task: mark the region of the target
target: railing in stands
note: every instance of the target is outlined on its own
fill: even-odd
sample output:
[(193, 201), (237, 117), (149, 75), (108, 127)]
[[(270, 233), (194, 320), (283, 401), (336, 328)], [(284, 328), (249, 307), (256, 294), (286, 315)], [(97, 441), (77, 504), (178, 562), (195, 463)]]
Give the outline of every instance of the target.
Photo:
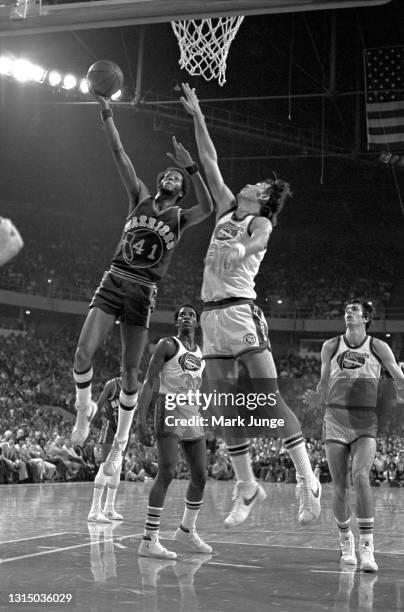
[[(35, 286), (35, 291), (31, 288), (26, 286), (26, 284), (22, 278), (12, 278), (0, 275), (0, 290), (12, 291), (27, 294), (44, 296), (56, 299), (73, 301), (89, 302), (92, 296), (93, 288), (87, 287), (70, 287), (44, 283), (43, 287)], [(340, 318), (341, 313), (332, 314), (321, 311), (317, 312), (314, 306), (303, 306), (286, 304), (278, 305), (263, 304), (259, 303), (265, 315), (272, 318), (297, 319), (333, 319)], [(385, 320), (404, 320), (404, 307), (377, 307), (375, 319)], [(159, 311), (170, 310), (174, 310), (178, 305), (178, 299), (162, 297), (157, 300), (157, 307)], [(187, 295), (186, 299), (193, 302), (197, 307), (201, 305), (199, 295), (191, 296)]]

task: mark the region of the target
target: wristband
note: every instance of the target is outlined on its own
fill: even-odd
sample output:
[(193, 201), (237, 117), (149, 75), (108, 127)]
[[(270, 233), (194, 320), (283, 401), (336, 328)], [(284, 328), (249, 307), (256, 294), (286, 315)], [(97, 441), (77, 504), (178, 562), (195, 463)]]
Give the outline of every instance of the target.
[(107, 119), (112, 117), (113, 116), (112, 111), (110, 108), (106, 108), (108, 109), (103, 109), (101, 112), (101, 117), (103, 122)]
[(192, 175), (200, 171), (199, 170), (198, 164), (194, 162), (192, 165), (184, 168), (188, 175)]

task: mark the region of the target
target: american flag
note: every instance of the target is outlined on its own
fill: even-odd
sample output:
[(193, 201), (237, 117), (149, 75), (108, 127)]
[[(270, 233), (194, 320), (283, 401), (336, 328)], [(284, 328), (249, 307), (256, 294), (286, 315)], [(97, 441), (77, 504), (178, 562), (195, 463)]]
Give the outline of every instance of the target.
[(404, 46), (396, 46), (394, 47), (373, 48), (364, 50), (364, 57), (366, 92), (366, 113), (368, 149), (373, 150), (379, 150), (383, 148), (390, 150), (404, 149)]

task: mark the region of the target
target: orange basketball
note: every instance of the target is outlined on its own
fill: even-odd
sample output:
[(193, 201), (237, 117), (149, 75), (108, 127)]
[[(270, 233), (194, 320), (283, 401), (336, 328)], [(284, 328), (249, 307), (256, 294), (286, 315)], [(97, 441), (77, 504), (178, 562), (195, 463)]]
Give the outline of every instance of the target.
[(119, 66), (115, 63), (109, 60), (98, 60), (88, 69), (87, 78), (89, 84), (95, 93), (103, 97), (109, 98), (120, 89), (122, 89), (124, 79), (123, 74)]

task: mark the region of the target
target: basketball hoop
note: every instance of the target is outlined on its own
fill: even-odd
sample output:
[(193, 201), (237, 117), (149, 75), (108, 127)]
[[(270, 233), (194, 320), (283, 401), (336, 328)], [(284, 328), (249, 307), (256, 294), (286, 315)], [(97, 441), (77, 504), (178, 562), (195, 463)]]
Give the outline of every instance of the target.
[(179, 61), (181, 68), (186, 69), (190, 75), (202, 75), (207, 81), (217, 78), (221, 87), (226, 81), (226, 62), (230, 47), (244, 18), (243, 16), (234, 17), (223, 17), (215, 19), (204, 19), (184, 21), (171, 21), (172, 27), (177, 38), (181, 54)]

